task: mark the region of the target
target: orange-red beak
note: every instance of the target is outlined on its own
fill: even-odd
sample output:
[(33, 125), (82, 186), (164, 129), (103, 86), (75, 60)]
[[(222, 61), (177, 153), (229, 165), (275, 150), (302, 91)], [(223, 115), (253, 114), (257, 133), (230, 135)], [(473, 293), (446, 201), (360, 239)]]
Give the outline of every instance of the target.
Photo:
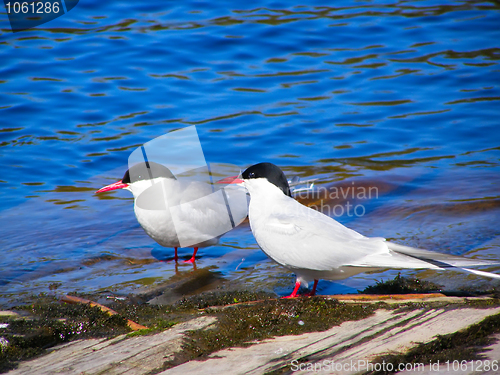
[(117, 182), (103, 187), (94, 193), (96, 194), (108, 191), (125, 188), (126, 187), (128, 187), (128, 184), (124, 183), (121, 180)]
[(233, 176), (224, 178), (218, 181), (217, 182), (217, 183), (224, 184), (237, 184), (245, 182), (243, 180), (239, 178), (239, 174), (238, 176)]

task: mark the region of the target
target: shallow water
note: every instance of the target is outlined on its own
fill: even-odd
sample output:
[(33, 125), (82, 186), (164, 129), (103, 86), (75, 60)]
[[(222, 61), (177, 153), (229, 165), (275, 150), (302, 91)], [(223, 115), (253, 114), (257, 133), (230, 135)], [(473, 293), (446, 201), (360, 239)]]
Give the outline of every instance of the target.
[[(499, 259), (500, 177), (500, 66), (500, 6), (494, 2), (376, 1), (342, 1), (333, 6), (317, 1), (302, 2), (258, 1), (252, 2), (159, 1), (146, 3), (81, 1), (71, 12), (34, 30), (12, 34), (5, 13), (0, 16), (0, 155), (2, 163), (0, 217), (0, 301), (19, 300), (31, 293), (93, 292), (107, 290), (128, 293), (163, 282), (176, 274), (171, 249), (164, 249), (148, 237), (136, 223), (129, 192), (123, 191), (95, 197), (94, 190), (123, 177), (131, 150), (171, 130), (195, 124), (207, 162), (230, 162), (243, 168), (261, 161), (270, 161), (282, 167), (289, 178), (294, 176), (319, 178), (318, 187), (374, 186), (378, 194), (359, 200), (346, 197), (353, 205), (362, 205), (355, 214), (340, 210), (347, 199), (330, 202), (339, 221), (366, 235), (386, 237), (401, 243), (450, 253), (489, 259)], [(202, 249), (197, 264), (244, 288), (269, 289), (283, 294), (291, 289), (294, 280), (287, 271), (271, 263), (257, 246), (247, 225), (225, 235), (218, 246)], [(498, 282), (469, 275), (429, 272), (410, 273), (438, 281), (450, 289), (498, 287)], [(320, 281), (319, 293), (353, 292), (382, 278), (394, 277), (397, 270), (361, 275), (339, 282)], [(192, 266), (179, 264), (179, 275), (192, 273)], [(181, 254), (188, 257), (192, 249), (182, 249)]]

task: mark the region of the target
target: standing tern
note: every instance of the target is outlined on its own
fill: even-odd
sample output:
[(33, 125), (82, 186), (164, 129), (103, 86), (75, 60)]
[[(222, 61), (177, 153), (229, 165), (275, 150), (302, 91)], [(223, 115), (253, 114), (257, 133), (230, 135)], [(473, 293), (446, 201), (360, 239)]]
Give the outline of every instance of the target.
[(388, 268), (405, 269), (459, 269), (479, 275), (499, 279), (500, 275), (471, 269), (464, 267), (498, 265), (499, 262), (472, 259), (409, 247), (393, 243), (379, 237), (370, 238), (344, 226), (329, 216), (305, 206), (291, 197), (287, 179), (279, 167), (270, 163), (260, 163), (247, 168), (242, 175), (243, 180), (235, 180), (235, 184), (243, 182), (250, 195), (249, 220), (253, 235), (264, 253), (276, 262), (294, 272), (297, 277), (295, 287), (289, 298), (296, 297), (301, 284), (314, 279), (312, 291), (307, 295), (315, 295), (318, 279), (340, 280), (363, 272)]
[[(232, 195), (244, 197), (244, 203), (235, 205), (239, 209), (233, 210), (230, 223), (227, 219), (228, 215), (228, 202), (213, 197), (214, 191), (209, 184), (199, 181), (179, 181), (167, 167), (161, 164), (149, 161), (137, 164), (128, 169), (120, 181), (103, 187), (95, 193), (100, 193), (118, 189), (124, 189), (132, 192), (134, 199), (134, 211), (137, 219), (144, 231), (161, 246), (175, 248), (174, 260), (178, 260), (177, 248), (187, 243), (194, 248), (193, 256), (184, 262), (194, 263), (198, 248), (212, 246), (218, 243), (221, 236), (245, 219), (247, 215), (247, 205), (245, 193)], [(231, 190), (238, 186), (226, 186), (224, 195), (231, 194)]]

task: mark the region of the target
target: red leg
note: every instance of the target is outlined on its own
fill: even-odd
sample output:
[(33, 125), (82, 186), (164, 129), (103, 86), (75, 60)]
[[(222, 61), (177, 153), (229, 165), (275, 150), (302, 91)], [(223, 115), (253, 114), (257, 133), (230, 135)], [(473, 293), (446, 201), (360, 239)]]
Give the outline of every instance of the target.
[(195, 257), (198, 250), (198, 247), (194, 247), (194, 251), (192, 256), (189, 260), (183, 261), (185, 262), (194, 263), (195, 261)]
[(178, 254), (177, 249), (179, 248), (175, 247), (174, 246), (175, 252), (174, 259), (176, 263), (178, 260)]
[(293, 291), (291, 295), (282, 297), (283, 298), (293, 298), (297, 297), (297, 293), (300, 287), (301, 283), (298, 279), (297, 279), (294, 290)]
[(311, 292), (304, 294), (307, 296), (313, 296), (315, 295), (318, 282), (318, 281), (316, 278), (314, 281), (314, 284)]

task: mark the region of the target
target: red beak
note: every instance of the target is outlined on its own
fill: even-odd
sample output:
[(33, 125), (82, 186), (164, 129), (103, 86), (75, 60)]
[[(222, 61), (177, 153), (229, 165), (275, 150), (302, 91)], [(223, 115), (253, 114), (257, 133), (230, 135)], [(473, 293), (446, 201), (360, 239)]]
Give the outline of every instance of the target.
[(222, 184), (237, 184), (245, 182), (237, 176), (230, 176), (232, 177), (227, 177), (217, 181), (217, 183)]
[(103, 187), (94, 193), (96, 194), (108, 191), (125, 188), (126, 187), (128, 187), (128, 184), (124, 183), (121, 180), (117, 182)]

